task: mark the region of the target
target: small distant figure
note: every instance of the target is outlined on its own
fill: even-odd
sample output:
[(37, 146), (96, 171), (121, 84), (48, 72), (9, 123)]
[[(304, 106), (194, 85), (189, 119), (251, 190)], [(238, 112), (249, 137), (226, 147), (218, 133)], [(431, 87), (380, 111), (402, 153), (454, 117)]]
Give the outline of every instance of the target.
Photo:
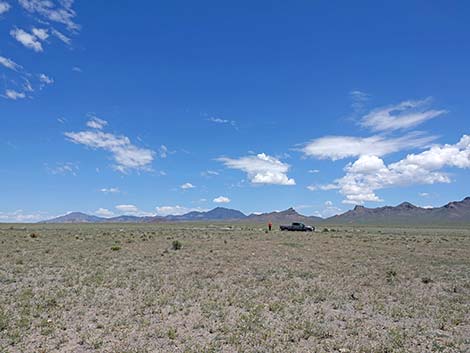
[(269, 231), (273, 230), (272, 229), (272, 223), (270, 222), (269, 221), (268, 226)]

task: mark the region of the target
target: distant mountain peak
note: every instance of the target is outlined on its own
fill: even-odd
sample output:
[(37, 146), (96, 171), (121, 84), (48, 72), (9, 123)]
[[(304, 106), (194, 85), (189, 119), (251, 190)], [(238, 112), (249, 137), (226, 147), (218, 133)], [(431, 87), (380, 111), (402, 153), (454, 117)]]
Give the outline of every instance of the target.
[(418, 207), (408, 202), (404, 202), (400, 204), (396, 207), (400, 208), (409, 209), (417, 208)]

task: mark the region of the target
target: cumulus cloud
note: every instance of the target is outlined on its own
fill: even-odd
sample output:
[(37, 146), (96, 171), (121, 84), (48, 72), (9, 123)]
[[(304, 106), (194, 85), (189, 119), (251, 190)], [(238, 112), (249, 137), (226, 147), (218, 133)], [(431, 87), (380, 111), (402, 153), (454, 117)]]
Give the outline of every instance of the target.
[[(10, 35), (14, 38), (20, 43), (27, 48), (31, 49), (37, 52), (42, 52), (43, 50), (41, 40), (48, 34), (43, 32), (45, 30), (37, 29), (33, 29), (33, 33), (28, 33), (22, 29), (16, 28), (10, 31)], [(39, 36), (35, 34), (41, 35)]]
[(41, 83), (49, 85), (54, 83), (54, 79), (49, 77), (48, 76), (44, 74), (40, 74), (39, 77), (39, 79)]
[(450, 183), (451, 179), (444, 169), (449, 167), (466, 169), (470, 167), (470, 136), (464, 135), (459, 142), (455, 144), (435, 145), (420, 153), (408, 155), (400, 161), (386, 165), (382, 159), (373, 155), (363, 155), (353, 163), (349, 163), (345, 169), (346, 174), (333, 184), (345, 197), (344, 203), (359, 204), (366, 202), (377, 202), (382, 200), (376, 194), (377, 190), (398, 186), (418, 184)]
[(25, 93), (24, 92), (20, 92), (10, 89), (6, 89), (3, 97), (8, 99), (15, 100), (22, 99), (26, 97)]
[(149, 212), (148, 212), (141, 210), (136, 206), (132, 204), (123, 204), (115, 206), (115, 207), (117, 211), (116, 213), (123, 215), (127, 215), (143, 217), (150, 217), (155, 216), (155, 213)]
[(373, 131), (382, 131), (386, 132), (411, 128), (423, 123), (428, 120), (435, 118), (447, 112), (444, 110), (440, 110), (426, 109), (430, 102), (429, 97), (428, 99), (413, 101), (405, 101), (396, 105), (375, 109), (363, 117), (360, 122), (360, 125)]
[(195, 188), (196, 187), (192, 184), (188, 182), (183, 184), (179, 187), (184, 190)]
[(194, 211), (202, 212), (207, 211), (206, 209), (198, 208), (190, 208), (178, 205), (174, 206), (159, 206), (155, 208), (157, 215), (161, 216), (176, 215), (181, 215)]
[(113, 217), (114, 215), (114, 213), (108, 209), (104, 208), (100, 208), (94, 212), (95, 214), (95, 215), (103, 217)]
[(94, 129), (98, 129), (100, 130), (104, 128), (104, 127), (108, 125), (108, 122), (95, 116), (91, 115), (89, 115), (90, 119), (86, 124), (89, 127)]
[(0, 56), (0, 65), (2, 65), (5, 67), (14, 71), (17, 71), (23, 68), (19, 65), (10, 59), (2, 56)]
[(335, 206), (333, 202), (328, 200), (329, 201), (325, 201), (323, 209), (314, 213), (314, 216), (322, 217), (323, 218), (327, 218), (338, 214), (342, 212), (341, 208)]
[(377, 156), (382, 156), (402, 150), (406, 149), (422, 147), (427, 145), (436, 138), (435, 137), (423, 136), (416, 133), (411, 133), (401, 137), (393, 138), (389, 138), (379, 135), (368, 137), (338, 136), (328, 136), (315, 139), (306, 144), (301, 150), (306, 156), (322, 159), (330, 159), (334, 161), (350, 157), (357, 157), (364, 155), (371, 154)]
[(37, 222), (49, 217), (47, 217), (47, 213), (43, 212), (26, 212), (22, 209), (11, 212), (0, 212), (0, 223), (4, 222), (7, 223), (28, 223)]
[(282, 162), (276, 158), (265, 154), (264, 152), (256, 155), (243, 157), (236, 159), (221, 157), (217, 159), (222, 162), (228, 168), (241, 170), (247, 173), (249, 180), (254, 184), (266, 184), (289, 185), (295, 185), (295, 180), (287, 176), (287, 173), (290, 167), (288, 164)]
[(155, 152), (149, 149), (138, 147), (131, 143), (129, 137), (116, 135), (110, 133), (106, 133), (97, 129), (98, 130), (93, 130), (77, 132), (66, 132), (65, 135), (70, 141), (76, 144), (84, 145), (93, 149), (101, 149), (110, 152), (115, 162), (114, 169), (123, 173), (125, 173), (131, 170), (142, 170), (146, 171), (150, 170), (150, 166), (154, 158)]
[(76, 17), (76, 12), (72, 9), (74, 0), (63, 0), (56, 2), (49, 0), (18, 0), (19, 3), (24, 9), (32, 14), (36, 14), (45, 19), (50, 21), (59, 23), (65, 25), (67, 29), (71, 31), (75, 31), (79, 29), (79, 25), (74, 22), (74, 18)]
[(231, 202), (230, 198), (224, 196), (220, 196), (218, 197), (213, 199), (213, 202), (216, 203), (227, 203)]

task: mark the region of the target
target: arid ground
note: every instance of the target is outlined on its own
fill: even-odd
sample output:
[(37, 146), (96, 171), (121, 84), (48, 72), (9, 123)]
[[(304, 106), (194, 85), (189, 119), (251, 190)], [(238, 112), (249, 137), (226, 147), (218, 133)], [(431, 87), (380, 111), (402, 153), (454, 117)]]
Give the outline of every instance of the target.
[(184, 224), (143, 225), (0, 225), (0, 352), (355, 352), (470, 352), (470, 229), (405, 228), (329, 226), (329, 230), (312, 233), (283, 233), (276, 231), (267, 234), (261, 225)]

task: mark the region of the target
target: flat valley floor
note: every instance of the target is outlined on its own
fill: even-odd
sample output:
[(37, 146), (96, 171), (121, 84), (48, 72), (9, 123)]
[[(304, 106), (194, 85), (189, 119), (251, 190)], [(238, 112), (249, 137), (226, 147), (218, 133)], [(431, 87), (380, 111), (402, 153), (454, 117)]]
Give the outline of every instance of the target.
[(470, 352), (470, 228), (431, 228), (330, 226), (315, 233), (266, 232), (262, 225), (180, 224), (39, 225), (0, 225), (0, 352), (336, 352)]

